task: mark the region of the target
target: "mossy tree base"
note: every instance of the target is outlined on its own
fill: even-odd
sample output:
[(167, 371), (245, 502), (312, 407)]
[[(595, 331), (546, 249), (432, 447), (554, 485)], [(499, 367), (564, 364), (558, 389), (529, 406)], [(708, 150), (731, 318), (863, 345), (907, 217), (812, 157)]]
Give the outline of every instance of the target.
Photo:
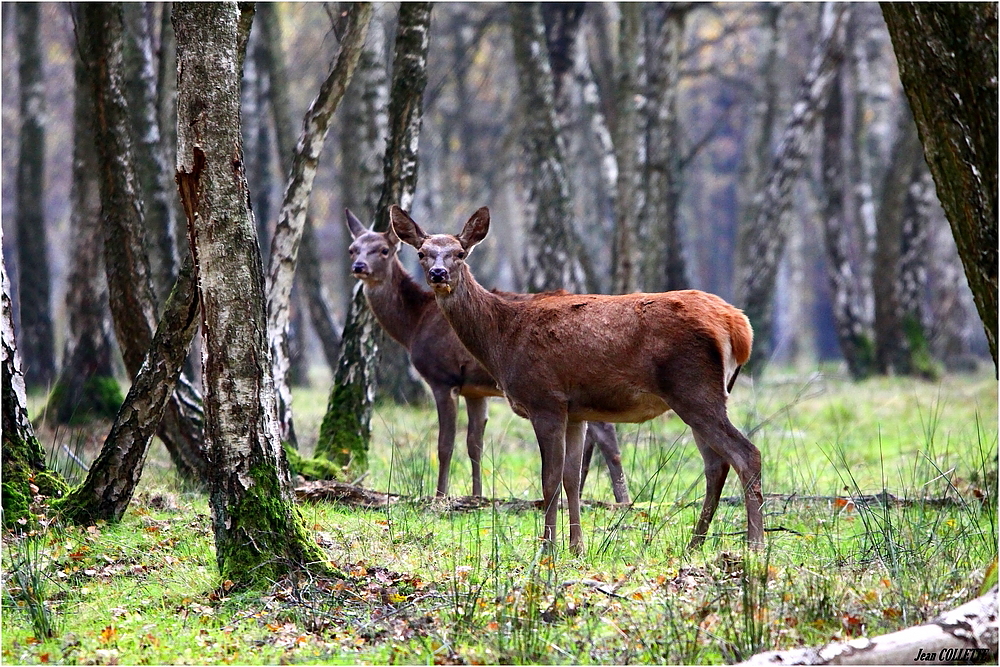
[(31, 521), (30, 507), (36, 495), (52, 498), (61, 497), (70, 489), (58, 473), (47, 470), (35, 454), (41, 454), (41, 449), (36, 440), (28, 442), (12, 433), (5, 432), (3, 445), (2, 490), (3, 527), (8, 528), (18, 526), (24, 521)]
[(57, 383), (50, 392), (44, 412), (48, 421), (55, 424), (62, 424), (74, 426), (88, 423), (97, 420), (110, 420), (114, 419), (124, 399), (119, 383), (114, 377), (104, 376), (90, 376), (77, 386), (70, 383)]
[(238, 501), (234, 503), (232, 494), (211, 493), (210, 503), (216, 518), (214, 522), (217, 562), (221, 576), (248, 586), (266, 585), (293, 571), (302, 570), (328, 575), (331, 571), (325, 554), (312, 537), (300, 512), (281, 489), (273, 469), (263, 465), (250, 469), (251, 486), (243, 490)]
[(328, 460), (338, 467), (360, 472), (367, 469), (367, 459), (370, 436), (370, 420), (364, 418), (365, 406), (370, 414), (371, 402), (364, 399), (364, 387), (354, 384), (336, 385), (332, 391), (327, 411), (321, 424), (318, 441), (315, 450), (315, 458)]

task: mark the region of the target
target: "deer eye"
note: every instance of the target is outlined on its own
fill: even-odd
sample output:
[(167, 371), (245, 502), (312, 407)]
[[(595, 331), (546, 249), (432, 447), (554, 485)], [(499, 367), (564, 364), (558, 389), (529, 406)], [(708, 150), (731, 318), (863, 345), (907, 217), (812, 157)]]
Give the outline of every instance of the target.
[(423, 260), (425, 258), (425, 254), (423, 252), (419, 252), (418, 251), (417, 256), (419, 260)]
[(460, 259), (464, 259), (466, 256), (466, 252), (464, 251), (459, 251), (457, 254), (457, 258)]
[(381, 251), (381, 255), (384, 256), (388, 256), (390, 251), (389, 250), (388, 248), (383, 248)]

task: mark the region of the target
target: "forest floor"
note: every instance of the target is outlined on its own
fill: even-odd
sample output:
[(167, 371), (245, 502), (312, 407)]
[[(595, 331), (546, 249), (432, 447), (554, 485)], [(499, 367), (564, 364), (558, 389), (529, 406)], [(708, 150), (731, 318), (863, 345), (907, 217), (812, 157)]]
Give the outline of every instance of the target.
[[(582, 519), (586, 545), (580, 557), (567, 550), (565, 511), (554, 556), (538, 548), (541, 529), (539, 459), (531, 428), (500, 400), (491, 401), (483, 474), (488, 503), (461, 499), (471, 491), (462, 421), (451, 473), (452, 500), (434, 500), (436, 419), (433, 406), (376, 406), (368, 474), (358, 483), (367, 490), (331, 500), (320, 485), (301, 485), (301, 511), (337, 574), (277, 581), (264, 591), (238, 590), (217, 575), (206, 497), (179, 486), (162, 446), (155, 442), (133, 504), (120, 524), (72, 527), (47, 519), (29, 536), (4, 535), (2, 662), (8, 664), (713, 664), (737, 661), (763, 651), (880, 634), (921, 623), (976, 596), (986, 569), (997, 557), (997, 382), (992, 372), (931, 382), (881, 378), (855, 384), (831, 372), (803, 376), (773, 372), (762, 383), (741, 379), (730, 400), (730, 418), (762, 450), (767, 547), (757, 555), (744, 548), (745, 515), (738, 480), (731, 474), (707, 544), (693, 554), (684, 552), (703, 492), (702, 463), (688, 429), (674, 416), (618, 429), (633, 504), (615, 506), (601, 457), (595, 453)], [(303, 453), (310, 452), (325, 406), (328, 383), (296, 391), (294, 407)], [(63, 431), (39, 433), (44, 447), (58, 455), (65, 444), (85, 461), (94, 458), (103, 434)], [(60, 454), (57, 465), (70, 472), (74, 466)]]

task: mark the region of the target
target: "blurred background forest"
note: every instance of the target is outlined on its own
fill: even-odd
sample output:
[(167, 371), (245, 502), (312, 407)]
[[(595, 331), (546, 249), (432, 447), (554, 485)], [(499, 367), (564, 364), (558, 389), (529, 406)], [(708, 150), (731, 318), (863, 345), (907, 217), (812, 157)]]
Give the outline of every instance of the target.
[[(774, 260), (772, 330), (758, 328), (754, 355), (802, 373), (832, 361), (857, 378), (880, 373), (931, 375), (989, 365), (990, 352), (954, 242), (921, 152), (881, 11), (876, 4), (853, 4), (831, 37), (830, 8), (822, 4), (559, 3), (542, 5), (571, 220), (559, 231), (583, 269), (577, 290), (604, 292), (698, 288), (745, 307), (747, 278), (770, 270), (757, 264)], [(433, 6), (413, 217), (431, 232), (455, 232), (475, 209), (486, 204), (494, 217), (491, 233), (472, 262), (482, 284), (520, 292), (535, 289), (531, 221), (540, 202), (532, 195), (530, 145), (534, 122), (519, 93), (519, 62), (508, 6), (501, 3), (440, 3)], [(73, 255), (85, 193), (74, 192), (74, 114), (76, 43), (69, 5), (43, 2), (27, 13), (13, 3), (3, 3), (3, 254), (12, 287), (18, 342), (30, 389), (50, 387), (63, 360), (74, 301)], [(244, 67), (243, 118), (244, 154), (262, 248), (267, 251), (286, 181), (288, 160), (280, 148), (290, 121), (294, 138), (338, 47), (338, 5), (328, 3), (259, 4)], [(378, 192), (397, 5), (377, 5), (364, 54), (327, 138), (309, 206), (319, 276), (336, 327), (342, 326), (355, 282), (349, 272), (344, 207), (371, 223)], [(171, 75), (169, 14), (162, 3), (131, 4), (127, 21), (138, 96), (153, 95), (162, 135), (156, 135), (172, 167)], [(313, 328), (302, 284), (292, 299), (293, 382), (327, 382), (330, 357)], [(44, 184), (34, 227), (18, 227), (20, 153), (27, 144), (37, 153)], [(188, 252), (176, 187), (164, 187), (171, 211), (147, 239), (172, 238), (174, 251), (150, 248), (154, 268)], [(788, 173), (788, 196), (763, 227), (755, 224), (769, 175), (778, 168)], [(824, 77), (825, 94), (817, 97), (803, 87), (812, 73)], [(781, 152), (796, 121), (799, 160)], [(24, 143), (22, 131), (32, 118), (41, 137)], [(890, 324), (878, 316), (881, 303), (897, 304)], [(284, 59), (287, 76), (275, 76), (274, 55)], [(905, 363), (885, 345), (908, 350)], [(415, 267), (413, 253), (402, 251), (404, 264)], [(775, 250), (760, 254), (762, 236)]]

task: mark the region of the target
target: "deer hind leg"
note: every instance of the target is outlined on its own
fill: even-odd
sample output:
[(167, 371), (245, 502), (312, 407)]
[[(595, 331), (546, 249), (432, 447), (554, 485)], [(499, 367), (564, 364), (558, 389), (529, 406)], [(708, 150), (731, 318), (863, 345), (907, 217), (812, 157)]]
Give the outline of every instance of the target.
[(473, 496), (482, 496), (481, 461), (483, 449), (484, 433), (487, 421), (487, 399), (482, 397), (475, 398), (465, 397), (468, 416), (467, 445), (472, 470), (473, 490)]
[(706, 483), (706, 490), (702, 510), (696, 522), (693, 536), (687, 549), (695, 549), (701, 546), (706, 538), (708, 530), (716, 512), (721, 495), (730, 467), (723, 457), (716, 453), (698, 430), (693, 430), (695, 441), (703, 458)]
[(457, 410), (456, 399), (452, 392), (451, 387), (440, 387), (432, 389), (437, 410), (439, 426), (437, 446), (439, 465), (436, 495), (440, 497), (447, 495), (449, 481), (450, 465), (453, 451), (456, 430)]
[[(742, 482), (747, 518), (747, 541), (753, 548), (763, 547), (763, 531), (760, 451), (741, 433), (730, 422), (726, 413), (726, 401), (721, 382), (711, 381), (710, 374), (704, 374), (705, 382), (696, 387), (686, 386), (683, 391), (666, 391), (663, 396), (679, 417), (692, 428), (700, 448), (707, 447), (726, 463), (734, 469)], [(707, 477), (709, 459), (705, 456)], [(697, 531), (692, 543), (698, 542)], [(710, 498), (706, 495), (706, 508)], [(700, 529), (702, 519), (698, 523)]]
[(532, 414), (530, 419), (538, 444), (541, 456), (541, 475), (545, 523), (543, 538), (551, 548), (555, 546), (558, 505), (563, 481), (566, 438), (566, 415), (542, 415)]
[(566, 449), (563, 473), (563, 483), (566, 493), (570, 519), (570, 548), (576, 554), (581, 554), (583, 547), (580, 514), (581, 471), (584, 440), (588, 422), (576, 421), (570, 421), (566, 428)]
[(621, 453), (614, 425), (606, 422), (590, 422), (588, 426), (587, 437), (589, 448), (593, 447), (591, 440), (595, 440), (601, 451), (608, 469), (614, 495), (617, 503), (629, 504), (631, 501), (621, 461)]

